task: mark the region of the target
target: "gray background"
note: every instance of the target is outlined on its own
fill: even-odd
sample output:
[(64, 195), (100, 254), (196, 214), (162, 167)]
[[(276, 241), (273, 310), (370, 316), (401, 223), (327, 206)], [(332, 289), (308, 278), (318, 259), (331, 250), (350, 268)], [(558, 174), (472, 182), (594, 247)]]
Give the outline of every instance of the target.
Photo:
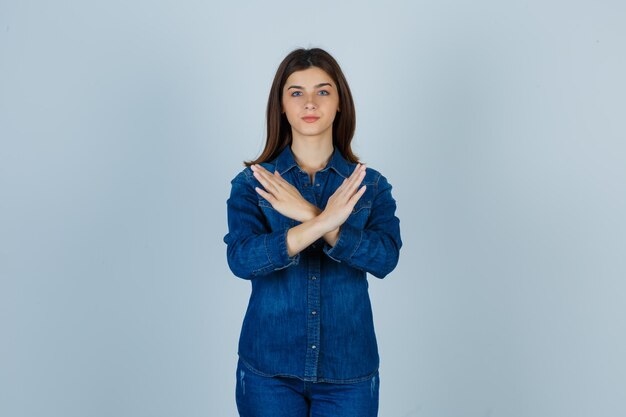
[(539, 417), (614, 416), (626, 414), (626, 329), (625, 184), (626, 8), (621, 1), (420, 1), (363, 3), (359, 1), (305, 3), (282, 1), (216, 3), (195, 1), (0, 1), (0, 416), (57, 416), (61, 417), (236, 416), (234, 399), (236, 344), (251, 285), (231, 275), (225, 259), (226, 203), (232, 177), (263, 148), (266, 97), (278, 63), (294, 47), (321, 46), (338, 58), (352, 87), (357, 107), (356, 151), (368, 165), (383, 172), (394, 186), (404, 243), (398, 268), (384, 280), (369, 277), (381, 358), (381, 417)]

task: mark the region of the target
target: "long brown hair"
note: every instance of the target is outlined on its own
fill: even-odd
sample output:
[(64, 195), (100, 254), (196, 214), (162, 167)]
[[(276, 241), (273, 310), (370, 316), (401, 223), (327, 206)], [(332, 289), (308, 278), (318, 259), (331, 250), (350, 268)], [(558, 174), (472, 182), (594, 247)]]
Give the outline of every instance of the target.
[(353, 163), (358, 162), (358, 157), (352, 152), (350, 144), (354, 135), (356, 121), (354, 104), (350, 89), (343, 73), (336, 60), (325, 50), (319, 48), (299, 49), (294, 50), (285, 57), (279, 66), (276, 73), (270, 90), (266, 114), (267, 120), (267, 136), (264, 150), (256, 160), (243, 162), (247, 166), (272, 160), (292, 142), (292, 131), (286, 115), (282, 113), (282, 91), (288, 77), (294, 72), (313, 67), (318, 67), (327, 73), (337, 84), (340, 111), (335, 114), (332, 130), (333, 144), (341, 153), (344, 158)]

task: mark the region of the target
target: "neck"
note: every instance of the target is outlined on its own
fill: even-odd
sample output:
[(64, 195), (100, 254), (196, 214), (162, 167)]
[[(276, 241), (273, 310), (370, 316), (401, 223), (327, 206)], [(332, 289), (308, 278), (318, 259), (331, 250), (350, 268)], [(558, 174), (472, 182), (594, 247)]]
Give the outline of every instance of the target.
[(291, 149), (295, 159), (299, 166), (308, 173), (312, 174), (322, 169), (326, 166), (332, 155), (333, 151), (332, 137), (329, 137), (323, 140), (317, 140), (305, 138), (295, 138), (292, 142)]

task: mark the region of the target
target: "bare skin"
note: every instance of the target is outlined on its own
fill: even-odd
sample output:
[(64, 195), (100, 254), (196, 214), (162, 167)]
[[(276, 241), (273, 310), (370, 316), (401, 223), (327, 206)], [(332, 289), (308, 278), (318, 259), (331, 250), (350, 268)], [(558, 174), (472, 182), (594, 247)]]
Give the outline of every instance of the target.
[[(316, 67), (311, 67), (291, 74), (286, 81), (282, 95), (282, 108), (292, 128), (292, 140), (291, 149), (298, 164), (313, 180), (316, 172), (324, 168), (333, 152), (332, 125), (336, 114), (340, 110), (338, 93), (333, 79), (324, 71)], [(264, 188), (256, 187), (257, 193), (264, 197), (279, 213), (302, 223), (289, 229), (287, 236), (287, 247), (289, 256), (295, 255), (322, 237), (329, 245), (334, 246), (338, 239), (341, 225), (345, 222), (357, 202), (366, 190), (365, 186), (359, 187), (365, 175), (366, 165), (358, 164), (354, 171), (330, 197), (323, 211), (304, 199), (297, 189), (281, 177), (279, 172), (271, 173), (259, 165), (251, 165), (254, 175)], [(315, 116), (319, 119), (310, 124), (304, 120), (305, 116)]]

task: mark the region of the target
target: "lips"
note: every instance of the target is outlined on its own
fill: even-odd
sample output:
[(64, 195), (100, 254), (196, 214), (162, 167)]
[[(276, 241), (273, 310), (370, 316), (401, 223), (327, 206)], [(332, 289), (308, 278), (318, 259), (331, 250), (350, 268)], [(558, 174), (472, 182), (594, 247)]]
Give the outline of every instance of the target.
[(320, 118), (316, 116), (304, 116), (306, 117), (302, 117), (302, 121), (303, 120), (308, 123), (312, 123), (318, 120)]

